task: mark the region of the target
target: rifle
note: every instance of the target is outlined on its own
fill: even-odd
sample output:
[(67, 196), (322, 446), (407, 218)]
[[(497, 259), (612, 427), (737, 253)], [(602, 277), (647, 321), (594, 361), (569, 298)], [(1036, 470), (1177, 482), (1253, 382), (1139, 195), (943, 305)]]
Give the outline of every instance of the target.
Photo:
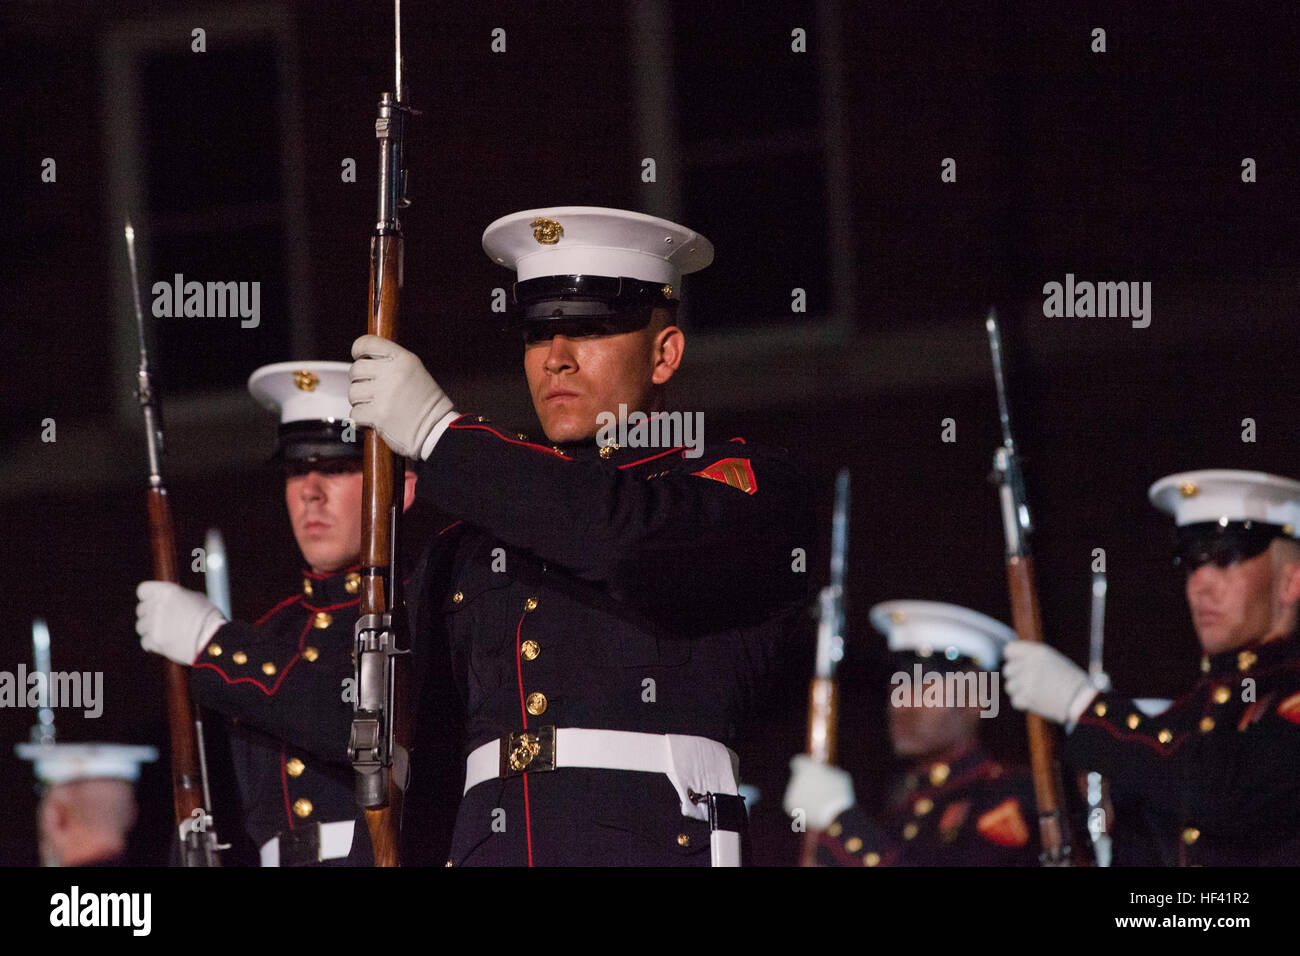
[[(1106, 816), (1107, 784), (1102, 775), (1094, 770), (1086, 773), (1087, 828), (1093, 847), (1093, 854), (1098, 867), (1110, 866), (1112, 841), (1106, 830)], [(1096, 690), (1104, 692), (1110, 690), (1110, 680), (1103, 667), (1104, 616), (1107, 587), (1107, 580), (1105, 571), (1096, 571), (1093, 575), (1091, 590), (1092, 595), (1090, 625), (1089, 681)]]
[[(995, 312), (991, 308), (986, 323), (993, 363), (1003, 441), (994, 454), (994, 469), (999, 488), (1006, 547), (1006, 568), (1014, 628), (1020, 640), (1042, 642), (1041, 616), (1029, 539), (1032, 529), (1018, 457), (1011, 429), (1002, 364), (1000, 332)], [(1032, 776), (1038, 813), (1042, 863), (1046, 866), (1067, 866), (1072, 863), (1068, 822), (1064, 814), (1063, 791), (1055, 755), (1056, 742), (1053, 730), (1043, 717), (1027, 712), (1026, 718)]]
[[(398, 487), (403, 475), (395, 466), (395, 457), (373, 429), (364, 429), (363, 462), (361, 579), (355, 662), (356, 697), (348, 751), (355, 771), (357, 803), (364, 811), (377, 866), (399, 866), (398, 839), (402, 798), (407, 784), (407, 750), (410, 738), (406, 667), (398, 665), (408, 652), (401, 616), (400, 574), (397, 565), (398, 528), (403, 497)], [(407, 206), (404, 128), (411, 111), (402, 103), (400, 19), (400, 0), (395, 0), (395, 93), (382, 93), (375, 130), (380, 146), (378, 219), (370, 244), (370, 303), (367, 332), (396, 341), (402, 274), (403, 242), (398, 210)]]
[[(830, 583), (819, 592), (818, 628), (814, 675), (810, 683), (807, 752), (818, 763), (829, 765), (834, 763), (836, 754), (838, 714), (838, 686), (834, 673), (843, 655), (845, 614), (844, 609), (844, 592), (848, 542), (848, 519), (850, 484), (850, 474), (848, 468), (841, 468), (836, 479), (832, 531), (832, 545)], [(816, 831), (805, 831), (800, 866), (814, 866), (818, 836)]]
[[(219, 866), (218, 850), (226, 848), (218, 843), (208, 795), (200, 716), (188, 693), (188, 668), (169, 660), (163, 662), (166, 704), (170, 734), (173, 798), (183, 866)], [(127, 221), (125, 231), (137, 328), (139, 336), (140, 365), (137, 375), (137, 397), (143, 413), (146, 430), (149, 471), (148, 514), (154, 579), (179, 584), (174, 526), (162, 474), (163, 436), (161, 405), (153, 388), (148, 363), (143, 315), (140, 300), (133, 226)]]
[[(50, 636), (47, 624), (43, 618), (35, 618), (32, 623), (32, 636), (35, 671), (45, 674), (46, 687), (50, 688), (52, 679), (51, 664)], [(55, 743), (54, 713), (47, 696), (38, 709), (38, 720), (31, 730), (30, 739), (33, 744), (50, 745)]]

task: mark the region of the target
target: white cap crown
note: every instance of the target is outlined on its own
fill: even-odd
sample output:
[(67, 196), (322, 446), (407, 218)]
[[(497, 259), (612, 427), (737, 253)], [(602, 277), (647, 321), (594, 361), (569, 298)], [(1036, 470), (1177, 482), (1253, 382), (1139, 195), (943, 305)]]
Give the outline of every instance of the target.
[(983, 669), (993, 669), (999, 665), (1003, 646), (1017, 637), (1013, 629), (992, 618), (968, 608), (941, 602), (909, 600), (896, 600), (877, 604), (870, 610), (870, 619), (874, 627), (886, 636), (890, 651), (918, 653), (922, 657), (938, 654), (950, 660), (963, 656), (971, 658)]

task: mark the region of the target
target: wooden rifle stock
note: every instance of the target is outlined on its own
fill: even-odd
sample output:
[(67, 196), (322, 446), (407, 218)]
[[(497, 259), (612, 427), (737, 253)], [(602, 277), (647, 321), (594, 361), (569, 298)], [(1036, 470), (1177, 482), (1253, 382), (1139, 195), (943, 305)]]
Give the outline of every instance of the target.
[[(187, 667), (166, 659), (164, 663), (165, 700), (170, 734), (172, 785), (176, 824), (179, 828), (188, 823), (192, 824), (205, 812), (197, 736), (195, 728), (196, 713), (189, 692)], [(179, 584), (173, 521), (166, 491), (162, 486), (149, 488), (147, 504), (154, 580)], [(182, 840), (182, 854), (186, 850)]]
[[(388, 607), (387, 585), (390, 576), (400, 571), (389, 563), (402, 499), (395, 482), (401, 479), (395, 468), (395, 456), (373, 429), (364, 429), (363, 447), (362, 534), (360, 615), (380, 615), (401, 610)], [(403, 248), (400, 233), (372, 237), (370, 289), (371, 312), (367, 326), (368, 333), (396, 341)], [(393, 867), (400, 865), (398, 846), (404, 781), (389, 769), (388, 796), (384, 806), (364, 808), (376, 866)], [(394, 688), (393, 737), (400, 754), (409, 746), (406, 668), (394, 666)]]
[[(838, 682), (835, 678), (814, 677), (810, 683), (809, 694), (807, 752), (818, 763), (833, 765), (836, 759), (839, 700)], [(819, 840), (819, 831), (809, 829), (805, 833), (801, 848), (800, 867), (812, 867), (816, 865), (816, 851)]]
[[(1063, 827), (1064, 812), (1055, 756), (1055, 731), (1045, 719), (1029, 711), (1026, 715), (1027, 734), (1032, 778), (1039, 818), (1040, 839), (1045, 861), (1050, 864), (1064, 863), (1068, 848)], [(1032, 556), (1008, 556), (1006, 566), (1014, 629), (1021, 640), (1043, 643), (1041, 617)]]

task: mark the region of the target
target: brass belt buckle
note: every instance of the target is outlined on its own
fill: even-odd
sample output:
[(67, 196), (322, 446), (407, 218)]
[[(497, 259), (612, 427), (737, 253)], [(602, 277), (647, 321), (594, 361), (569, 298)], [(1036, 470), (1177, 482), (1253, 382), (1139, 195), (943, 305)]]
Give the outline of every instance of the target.
[(556, 767), (555, 736), (555, 725), (546, 725), (531, 730), (512, 732), (502, 735), (500, 747), (500, 778), (516, 776), (526, 772), (553, 771)]

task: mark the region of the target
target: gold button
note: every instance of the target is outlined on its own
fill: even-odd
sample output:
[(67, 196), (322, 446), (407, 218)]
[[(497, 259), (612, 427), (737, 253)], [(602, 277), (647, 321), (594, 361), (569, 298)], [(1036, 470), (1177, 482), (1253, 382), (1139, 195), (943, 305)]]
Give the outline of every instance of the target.
[(535, 716), (539, 716), (545, 712), (547, 708), (547, 700), (543, 693), (535, 692), (528, 695), (526, 702), (526, 708), (529, 713)]
[(267, 676), (271, 676), (275, 674), (277, 669), (275, 664), (271, 662), (265, 662), (261, 668), (262, 672)]
[(934, 805), (932, 800), (928, 798), (922, 798), (917, 800), (913, 807), (914, 814), (919, 817), (924, 816), (932, 810)]
[(1105, 702), (1098, 702), (1093, 709), (1097, 717), (1104, 717), (1107, 712), (1107, 706)]
[(305, 765), (302, 760), (296, 758), (292, 758), (285, 763), (286, 771), (289, 776), (296, 777), (300, 776), (305, 769)]
[(1173, 734), (1167, 729), (1161, 729), (1157, 735), (1158, 741), (1163, 744), (1167, 744), (1171, 742), (1173, 738)]
[(1199, 839), (1200, 831), (1192, 826), (1182, 831), (1181, 838), (1184, 843), (1189, 846), (1193, 844)]
[(873, 851), (866, 854), (863, 861), (865, 866), (870, 867), (874, 867), (878, 865), (880, 861), (880, 855)]
[(302, 657), (309, 662), (313, 662), (317, 660), (319, 656), (319, 650), (312, 646), (308, 646), (303, 649)]
[(207, 648), (207, 652), (210, 656), (219, 657), (223, 652), (222, 647), (218, 644), (214, 643), (210, 643)]
[(313, 620), (313, 626), (318, 629), (324, 629), (329, 627), (332, 623), (332, 617), (328, 612), (321, 611), (317, 612)]
[(688, 834), (682, 833), (677, 835), (676, 841), (680, 847), (688, 847), (690, 844), (690, 837)]
[(303, 798), (298, 798), (293, 805), (293, 812), (301, 818), (305, 818), (311, 814), (313, 810), (313, 806), (309, 799)]
[(536, 641), (528, 640), (521, 645), (521, 653), (524, 659), (530, 661), (535, 660), (540, 653), (540, 646)]
[(911, 840), (917, 835), (919, 828), (915, 822), (909, 822), (903, 829), (902, 833), (904, 840)]
[(838, 822), (834, 822), (826, 830), (827, 834), (832, 837), (838, 837), (842, 832), (842, 825)]
[(934, 786), (940, 786), (948, 779), (950, 772), (950, 767), (945, 763), (937, 763), (929, 770), (929, 777), (930, 783)]
[(529, 597), (526, 601), (524, 606), (525, 612), (531, 612), (537, 608), (538, 604), (536, 597)]
[(845, 842), (845, 849), (850, 853), (855, 853), (861, 851), (864, 842), (858, 837), (852, 837)]
[(452, 603), (458, 605), (462, 603), (464, 599), (464, 594), (460, 591), (456, 591), (452, 596)]
[(1239, 670), (1244, 671), (1249, 670), (1257, 660), (1257, 655), (1249, 650), (1244, 650), (1239, 653), (1237, 662)]
[(247, 661), (247, 656), (245, 652), (237, 651), (232, 656), (233, 662), (238, 665), (244, 665)]
[(359, 592), (360, 584), (360, 574), (357, 572), (349, 572), (346, 576), (344, 586), (345, 591), (350, 595), (354, 595)]
[(1126, 722), (1127, 726), (1131, 729), (1136, 729), (1140, 722), (1140, 717), (1136, 714), (1131, 714), (1127, 717)]
[(1214, 719), (1208, 716), (1202, 718), (1199, 724), (1199, 728), (1202, 733), (1207, 733), (1213, 730), (1215, 723)]
[(303, 593), (307, 596), (313, 596), (313, 589), (311, 580), (307, 578), (304, 578), (302, 583)]
[(1227, 686), (1218, 686), (1213, 693), (1213, 699), (1215, 703), (1222, 704), (1226, 703), (1231, 698), (1231, 692)]
[(607, 460), (612, 456), (615, 449), (614, 446), (608, 445), (600, 447), (599, 455), (602, 459)]
[(1208, 656), (1202, 656), (1200, 664), (1200, 668), (1203, 673), (1208, 673), (1211, 668), (1211, 663)]

